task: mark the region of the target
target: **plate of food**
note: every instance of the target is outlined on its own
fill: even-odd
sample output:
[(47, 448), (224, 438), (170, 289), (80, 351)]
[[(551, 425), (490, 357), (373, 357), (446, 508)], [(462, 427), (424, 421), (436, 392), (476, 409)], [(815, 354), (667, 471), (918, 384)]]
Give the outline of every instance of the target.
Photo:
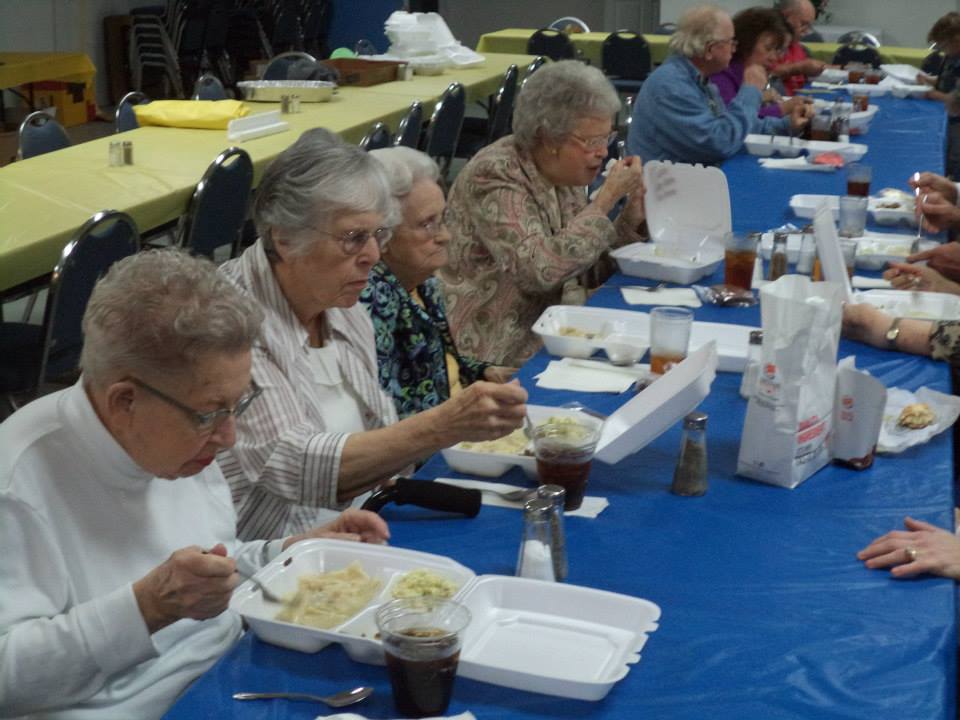
[(912, 393), (900, 388), (888, 388), (887, 400), (877, 446), (877, 452), (894, 454), (902, 452), (910, 447), (926, 442), (938, 434), (951, 427), (960, 415), (960, 397), (945, 394), (923, 387)]

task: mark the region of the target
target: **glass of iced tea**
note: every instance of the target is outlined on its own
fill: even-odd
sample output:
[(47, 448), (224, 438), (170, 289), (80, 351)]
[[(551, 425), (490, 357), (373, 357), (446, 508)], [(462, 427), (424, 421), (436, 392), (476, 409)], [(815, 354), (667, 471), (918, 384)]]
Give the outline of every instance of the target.
[(381, 606), (376, 613), (376, 621), (380, 634), (397, 711), (405, 717), (418, 718), (442, 715), (447, 709), (450, 702), (459, 659), (463, 633), (472, 618), (466, 606), (450, 600), (424, 597), (393, 600)]
[(852, 163), (847, 166), (846, 172), (847, 186), (847, 195), (851, 196), (868, 197), (870, 193), (870, 186), (872, 178), (872, 169), (870, 165), (859, 163)]
[(534, 454), (536, 458), (539, 481), (540, 485), (559, 485), (565, 489), (564, 511), (576, 510), (581, 506), (586, 489), (591, 464), (600, 435), (601, 426), (591, 423), (585, 418), (582, 422), (571, 416), (559, 416), (550, 418), (533, 429)]
[(650, 312), (650, 344), (651, 374), (662, 375), (684, 359), (687, 355), (694, 312), (688, 308), (678, 307), (655, 307)]
[(751, 289), (759, 237), (758, 233), (740, 234), (731, 232), (726, 234), (724, 238), (725, 253), (724, 258), (724, 283), (747, 290)]

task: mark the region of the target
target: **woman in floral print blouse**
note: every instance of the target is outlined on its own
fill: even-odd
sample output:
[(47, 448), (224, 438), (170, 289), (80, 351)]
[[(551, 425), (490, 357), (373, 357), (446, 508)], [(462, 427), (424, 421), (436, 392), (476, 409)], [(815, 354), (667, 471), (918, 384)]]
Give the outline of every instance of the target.
[(498, 367), (459, 354), (451, 336), (437, 279), (432, 274), (447, 262), (447, 247), (451, 237), (444, 220), (445, 198), (438, 183), (439, 170), (432, 158), (421, 152), (403, 146), (371, 151), (371, 155), (383, 164), (394, 197), (400, 204), (402, 223), (393, 229), (393, 236), (382, 252), (381, 260), (370, 271), (368, 286), (360, 297), (371, 317), (375, 331), (380, 383), (392, 397), (402, 418), (437, 405), (479, 378), (503, 383), (511, 376), (513, 368)]
[[(640, 158), (628, 157), (614, 164), (592, 202), (584, 189), (594, 181), (606, 159), (613, 118), (621, 106), (617, 93), (599, 70), (574, 60), (547, 64), (527, 79), (518, 96), (513, 119), (513, 133), (478, 152), (459, 173), (449, 195), (448, 222), (451, 234), (449, 263), (439, 271), (454, 340), (462, 353), (496, 364), (520, 365), (541, 346), (531, 327), (546, 307), (563, 302), (584, 302), (587, 288), (578, 280), (601, 260), (609, 248), (644, 239), (641, 227), (644, 222), (642, 171)], [(607, 217), (624, 198), (626, 203), (614, 222)]]

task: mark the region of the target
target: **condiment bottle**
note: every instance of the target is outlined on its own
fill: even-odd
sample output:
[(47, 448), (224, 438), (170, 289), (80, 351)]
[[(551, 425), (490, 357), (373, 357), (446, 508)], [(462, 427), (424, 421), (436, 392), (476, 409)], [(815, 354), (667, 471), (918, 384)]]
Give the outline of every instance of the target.
[(705, 413), (695, 411), (688, 414), (683, 420), (683, 434), (680, 455), (674, 473), (671, 491), (675, 494), (685, 496), (701, 496), (707, 491), (707, 456), (705, 432), (707, 417)]
[(109, 166), (121, 166), (124, 164), (122, 142), (120, 141), (110, 141), (109, 146)]
[(133, 165), (133, 146), (132, 141), (123, 141), (122, 145), (123, 165)]
[(787, 252), (787, 233), (783, 232), (775, 232), (771, 257), (768, 275), (768, 280), (774, 281), (783, 275), (787, 274), (788, 269)]
[(535, 498), (525, 502), (523, 518), (524, 526), (519, 553), (516, 572), (516, 576), (549, 581), (555, 581), (554, 569), (551, 548), (551, 514), (553, 510), (553, 501), (542, 498)]
[(740, 396), (746, 399), (752, 397), (756, 386), (761, 359), (763, 332), (762, 330), (755, 330), (750, 332), (749, 339), (747, 363), (743, 373), (740, 389)]
[(796, 273), (810, 276), (813, 271), (816, 252), (815, 240), (813, 235), (805, 232), (801, 237), (801, 244), (796, 265)]
[(552, 503), (552, 510), (550, 514), (551, 550), (555, 580), (564, 581), (568, 575), (568, 561), (566, 549), (564, 524), (563, 517), (566, 490), (561, 486), (552, 484), (538, 486), (537, 497), (548, 500)]

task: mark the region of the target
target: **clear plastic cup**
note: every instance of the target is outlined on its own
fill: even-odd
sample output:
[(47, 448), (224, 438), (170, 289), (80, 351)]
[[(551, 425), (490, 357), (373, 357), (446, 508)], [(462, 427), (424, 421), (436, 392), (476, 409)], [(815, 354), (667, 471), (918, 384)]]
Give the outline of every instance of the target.
[(868, 197), (844, 196), (839, 198), (839, 236), (844, 237), (860, 237), (864, 234), (868, 203)]
[(724, 283), (747, 290), (751, 289), (758, 244), (759, 234), (754, 233), (744, 234), (731, 232), (724, 236), (725, 253), (724, 258)]
[(387, 602), (377, 610), (375, 618), (380, 634), (397, 710), (402, 716), (417, 718), (441, 715), (448, 709), (459, 659), (463, 633), (472, 618), (466, 606), (450, 600), (433, 598), (408, 598)]
[(585, 420), (581, 422), (566, 415), (538, 425), (533, 429), (533, 442), (540, 485), (559, 485), (566, 490), (564, 509), (568, 511), (578, 509), (582, 503), (588, 481), (591, 464), (600, 435), (600, 427)]
[(687, 308), (677, 307), (656, 307), (650, 311), (650, 347), (651, 373), (660, 376), (687, 357), (693, 318), (693, 311)]

